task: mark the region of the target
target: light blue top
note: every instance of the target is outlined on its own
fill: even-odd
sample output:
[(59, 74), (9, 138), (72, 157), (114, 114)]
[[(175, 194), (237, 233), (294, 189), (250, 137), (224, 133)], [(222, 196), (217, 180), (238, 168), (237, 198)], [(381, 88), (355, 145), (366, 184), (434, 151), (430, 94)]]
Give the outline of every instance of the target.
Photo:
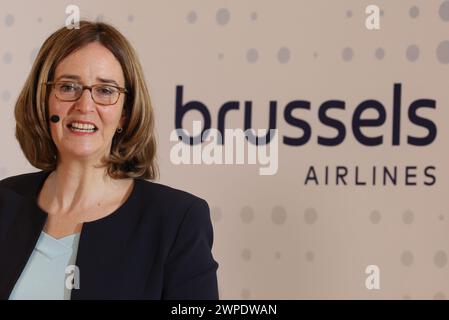
[(69, 277), (73, 278), (74, 272), (66, 271), (67, 266), (75, 264), (79, 241), (80, 233), (74, 234), (58, 239), (56, 239), (42, 231), (34, 249), (28, 261), (9, 298), (11, 300), (69, 300), (70, 296), (71, 290), (66, 287), (66, 278)]

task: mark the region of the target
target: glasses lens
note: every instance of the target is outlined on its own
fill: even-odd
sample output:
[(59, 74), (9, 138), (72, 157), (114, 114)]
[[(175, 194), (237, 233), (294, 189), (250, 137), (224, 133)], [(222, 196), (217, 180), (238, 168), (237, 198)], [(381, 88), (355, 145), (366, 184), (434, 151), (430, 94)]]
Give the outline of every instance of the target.
[(92, 91), (93, 97), (95, 101), (99, 104), (108, 105), (115, 104), (117, 101), (119, 97), (120, 93), (118, 89), (112, 86), (104, 85), (93, 86)]
[(62, 82), (61, 83), (57, 83), (55, 87), (57, 95), (58, 98), (65, 101), (73, 101), (79, 98), (79, 95), (82, 90), (82, 87), (78, 84), (76, 83)]

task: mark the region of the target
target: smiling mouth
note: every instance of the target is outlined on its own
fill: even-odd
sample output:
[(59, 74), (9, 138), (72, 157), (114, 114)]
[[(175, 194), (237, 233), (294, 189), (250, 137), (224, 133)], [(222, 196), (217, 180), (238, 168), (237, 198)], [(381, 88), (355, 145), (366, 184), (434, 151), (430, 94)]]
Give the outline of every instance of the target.
[(97, 131), (98, 129), (95, 125), (91, 124), (89, 124), (73, 122), (73, 123), (68, 124), (67, 126), (71, 131), (76, 132), (89, 133), (93, 133)]

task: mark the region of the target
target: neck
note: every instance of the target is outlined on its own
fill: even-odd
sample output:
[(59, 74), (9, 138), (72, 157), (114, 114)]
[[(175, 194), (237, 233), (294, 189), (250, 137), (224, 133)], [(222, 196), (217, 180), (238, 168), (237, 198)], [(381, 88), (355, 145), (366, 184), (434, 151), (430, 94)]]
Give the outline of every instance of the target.
[(100, 206), (105, 197), (116, 185), (116, 181), (107, 175), (105, 168), (96, 168), (93, 164), (89, 164), (72, 161), (59, 162), (57, 169), (49, 176), (49, 192), (53, 195), (52, 206), (55, 211), (62, 212), (70, 212), (82, 210), (82, 208), (90, 208), (94, 206)]

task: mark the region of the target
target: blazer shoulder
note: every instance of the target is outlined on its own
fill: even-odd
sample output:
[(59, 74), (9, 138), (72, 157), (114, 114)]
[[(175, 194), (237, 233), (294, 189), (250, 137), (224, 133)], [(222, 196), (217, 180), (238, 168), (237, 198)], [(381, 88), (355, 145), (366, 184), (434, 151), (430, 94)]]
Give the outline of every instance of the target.
[(145, 180), (139, 180), (142, 182), (145, 198), (149, 201), (155, 202), (161, 204), (165, 206), (176, 205), (186, 207), (198, 202), (208, 203), (204, 199), (192, 193), (159, 183), (151, 181)]
[(8, 177), (0, 180), (0, 188), (7, 189), (21, 195), (28, 195), (35, 191), (39, 186), (45, 179), (47, 173), (43, 171), (39, 171), (37, 172), (27, 173)]

